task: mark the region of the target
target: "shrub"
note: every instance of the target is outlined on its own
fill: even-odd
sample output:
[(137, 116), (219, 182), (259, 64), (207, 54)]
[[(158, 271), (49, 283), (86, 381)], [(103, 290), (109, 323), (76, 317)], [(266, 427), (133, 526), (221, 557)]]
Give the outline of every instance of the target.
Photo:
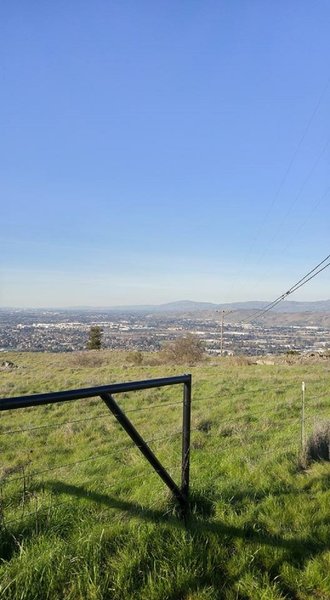
[(127, 357), (127, 361), (132, 364), (138, 366), (142, 364), (143, 360), (143, 355), (141, 351), (132, 351), (131, 353), (130, 351)]
[(202, 360), (204, 353), (204, 347), (202, 342), (199, 338), (192, 334), (189, 334), (174, 341), (166, 343), (163, 350), (163, 355), (166, 361), (177, 363), (184, 363), (193, 364)]
[(314, 431), (308, 440), (306, 444), (305, 453), (306, 462), (325, 460), (328, 461), (330, 460), (330, 421), (328, 421), (323, 423), (319, 423), (316, 427)]
[(234, 356), (226, 357), (227, 364), (234, 367), (238, 366), (242, 366), (243, 367), (252, 365), (253, 363), (252, 359), (246, 356), (240, 355), (236, 355)]
[(110, 355), (105, 353), (101, 351), (101, 353), (92, 351), (78, 351), (73, 353), (68, 357), (67, 364), (77, 367), (86, 367), (97, 368), (109, 364), (110, 360)]

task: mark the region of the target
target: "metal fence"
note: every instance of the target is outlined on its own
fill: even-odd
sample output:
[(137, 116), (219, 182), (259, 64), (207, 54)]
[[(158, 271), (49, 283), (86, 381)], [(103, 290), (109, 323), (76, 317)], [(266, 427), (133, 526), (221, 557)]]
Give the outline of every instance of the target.
[(260, 390), (253, 394), (224, 393), (200, 396), (197, 382), (194, 387), (194, 412), (191, 432), (195, 432), (192, 443), (192, 452), (197, 448), (202, 447), (206, 439), (212, 440), (213, 449), (217, 448), (220, 455), (224, 456), (227, 452), (232, 453), (232, 460), (236, 458), (254, 465), (264, 465), (264, 460), (282, 460), (285, 456), (294, 455), (298, 463), (302, 465), (306, 447), (320, 425), (330, 422), (330, 393), (318, 393), (315, 382), (297, 382), (295, 389), (289, 388), (285, 384), (276, 386), (277, 397), (272, 400), (266, 399)]
[[(0, 399), (0, 412), (9, 411), (14, 416), (20, 411), (34, 407), (48, 406), (77, 401), (80, 409), (84, 411), (84, 417), (79, 412), (79, 418), (62, 419), (63, 411), (56, 422), (48, 422), (44, 423), (37, 421), (28, 426), (18, 427), (16, 420), (11, 424), (9, 420), (3, 425), (0, 421), (0, 440), (4, 438), (15, 440), (14, 456), (19, 447), (16, 434), (27, 436), (45, 435), (51, 430), (76, 427), (88, 423), (93, 425), (96, 420), (105, 419), (111, 413), (129, 438), (169, 489), (178, 503), (182, 516), (187, 513), (189, 501), (190, 441), (191, 421), (191, 375), (179, 376), (113, 384), (102, 386), (51, 393), (22, 396)], [(30, 481), (48, 473), (71, 468), (112, 456), (120, 446), (116, 445), (110, 452), (93, 454), (79, 460), (56, 464), (38, 470), (31, 470), (34, 460), (28, 455), (34, 451), (32, 442), (30, 451), (28, 445), (24, 446), (24, 459), (10, 464), (0, 464), (0, 514), (2, 525), (8, 526), (14, 519), (7, 520), (5, 513), (6, 503), (3, 499), (2, 486), (10, 487), (20, 483), (19, 495), (23, 510), (20, 516), (28, 516), (24, 508)], [(165, 433), (145, 439), (126, 414), (161, 408), (171, 408), (182, 404), (182, 423), (180, 428), (170, 435)], [(149, 407), (139, 406), (124, 411), (114, 399), (114, 395), (165, 387), (183, 385), (183, 400), (167, 402), (153, 402)], [(181, 435), (181, 481), (178, 485), (150, 447), (153, 442), (170, 439)], [(109, 411), (86, 416), (85, 410), (89, 410), (90, 406), (83, 401), (100, 398)], [(14, 487), (8, 497), (15, 495)], [(128, 445), (122, 444), (123, 451)], [(12, 451), (7, 448), (7, 456)], [(130, 476), (129, 481), (138, 476)]]
[[(73, 485), (82, 473), (87, 488), (104, 483), (103, 490), (112, 488), (120, 495), (121, 488), (116, 482), (117, 474), (125, 484), (124, 492), (136, 485), (137, 491), (146, 483), (147, 494), (154, 489), (154, 496), (143, 497), (143, 503), (159, 505), (159, 495), (168, 487), (184, 513), (188, 507), (189, 489), (190, 452), (195, 456), (191, 466), (193, 478), (198, 488), (205, 491), (212, 481), (216, 487), (224, 481), (221, 473), (227, 469), (226, 462), (237, 464), (237, 469), (264, 472), (273, 463), (282, 463), (285, 459), (297, 464), (307, 441), (318, 422), (329, 419), (329, 395), (323, 382), (311, 381), (304, 386), (299, 382), (273, 381), (265, 388), (261, 380), (252, 392), (243, 378), (225, 385), (220, 378), (210, 387), (206, 379), (194, 381), (194, 408), (191, 427), (191, 376), (182, 376), (111, 385), (57, 393), (11, 398), (0, 400), (0, 410), (4, 418), (0, 420), (0, 442), (2, 459), (0, 463), (0, 508), (3, 512), (1, 521), (7, 525), (16, 517), (11, 498), (15, 497), (21, 519), (35, 502), (34, 515), (53, 503), (53, 496), (40, 497), (31, 482), (45, 479), (46, 490), (50, 474), (61, 472), (57, 488), (63, 491), (66, 480), (68, 494), (74, 492)], [(54, 444), (58, 443), (58, 454), (46, 460), (39, 460), (45, 443), (45, 455), (49, 436), (48, 450), (53, 452)], [(176, 396), (175, 384), (183, 385), (183, 401)], [(92, 429), (101, 431), (103, 443), (96, 443)], [(84, 451), (74, 454), (73, 449), (77, 439)], [(149, 485), (153, 482), (149, 462), (161, 480), (154, 476), (155, 484)], [(131, 451), (134, 455), (129, 466), (124, 462)], [(121, 408), (112, 398), (119, 393)], [(114, 468), (114, 457), (118, 457), (119, 471)], [(177, 411), (183, 407), (182, 425)], [(150, 425), (145, 431), (146, 412)], [(140, 463), (135, 462), (135, 455), (141, 455)], [(156, 388), (170, 386), (167, 390), (156, 390)], [(31, 419), (23, 419), (23, 414), (31, 415)], [(26, 407), (44, 406), (43, 410)], [(102, 473), (109, 478), (102, 482)]]

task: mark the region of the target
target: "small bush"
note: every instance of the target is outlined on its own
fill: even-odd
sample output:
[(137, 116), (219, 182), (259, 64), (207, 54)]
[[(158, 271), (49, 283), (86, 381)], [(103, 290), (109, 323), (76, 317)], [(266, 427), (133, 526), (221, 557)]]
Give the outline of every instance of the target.
[(109, 364), (110, 358), (108, 354), (91, 351), (78, 351), (73, 353), (67, 358), (67, 363), (74, 367), (86, 367), (97, 368)]
[(195, 335), (189, 334), (174, 341), (166, 343), (163, 350), (163, 356), (166, 361), (178, 364), (184, 363), (195, 364), (203, 359), (204, 351), (204, 347), (202, 341)]
[(305, 454), (306, 462), (325, 460), (328, 461), (330, 460), (330, 421), (326, 421), (328, 422), (321, 423), (317, 425), (314, 431), (308, 440), (306, 445)]
[(143, 362), (143, 355), (141, 351), (132, 351), (131, 353), (130, 351), (127, 357), (127, 361), (132, 364), (138, 366), (142, 364)]
[(233, 367), (239, 366), (246, 367), (244, 366), (249, 366), (253, 364), (253, 361), (248, 357), (240, 355), (237, 355), (233, 356), (227, 357), (227, 364)]

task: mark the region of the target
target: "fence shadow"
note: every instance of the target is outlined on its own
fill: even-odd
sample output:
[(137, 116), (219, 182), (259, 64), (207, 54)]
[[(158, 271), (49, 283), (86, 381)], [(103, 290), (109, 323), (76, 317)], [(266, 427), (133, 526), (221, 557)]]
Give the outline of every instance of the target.
[(250, 525), (242, 527), (227, 524), (204, 515), (190, 515), (189, 519), (185, 522), (170, 512), (144, 507), (136, 503), (118, 498), (110, 495), (89, 490), (84, 487), (57, 481), (49, 481), (43, 485), (55, 495), (67, 495), (82, 499), (86, 499), (113, 509), (120, 510), (147, 522), (163, 523), (176, 528), (185, 528), (192, 533), (205, 534), (212, 534), (228, 540), (228, 538), (239, 538), (248, 543), (252, 543), (284, 549), (290, 553), (291, 559), (298, 563), (302, 563), (320, 553), (330, 549), (330, 539), (325, 542), (318, 542), (304, 537), (287, 539), (264, 532), (257, 531)]

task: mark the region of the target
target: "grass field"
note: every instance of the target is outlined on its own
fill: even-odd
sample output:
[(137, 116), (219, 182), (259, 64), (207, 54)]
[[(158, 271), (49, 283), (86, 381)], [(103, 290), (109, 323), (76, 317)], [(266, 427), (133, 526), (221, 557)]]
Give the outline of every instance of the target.
[[(330, 465), (324, 461), (302, 468), (299, 458), (301, 427), (301, 382), (306, 381), (306, 433), (311, 432), (315, 422), (330, 418), (330, 361), (311, 364), (250, 365), (245, 361), (231, 359), (207, 360), (197, 366), (158, 364), (154, 356), (145, 356), (142, 365), (134, 366), (125, 353), (101, 351), (69, 354), (27, 353), (2, 353), (2, 360), (11, 360), (18, 368), (0, 372), (0, 397), (60, 390), (173, 375), (191, 372), (193, 380), (191, 474), (191, 514), (186, 526), (178, 517), (168, 491), (121, 429), (100, 399), (93, 399), (0, 413), (1, 460), (0, 465), (1, 538), (0, 543), (0, 598), (21, 600), (94, 599), (124, 600), (299, 599), (330, 599)], [(180, 482), (182, 390), (178, 385), (173, 387), (116, 395), (117, 400), (176, 481)]]

